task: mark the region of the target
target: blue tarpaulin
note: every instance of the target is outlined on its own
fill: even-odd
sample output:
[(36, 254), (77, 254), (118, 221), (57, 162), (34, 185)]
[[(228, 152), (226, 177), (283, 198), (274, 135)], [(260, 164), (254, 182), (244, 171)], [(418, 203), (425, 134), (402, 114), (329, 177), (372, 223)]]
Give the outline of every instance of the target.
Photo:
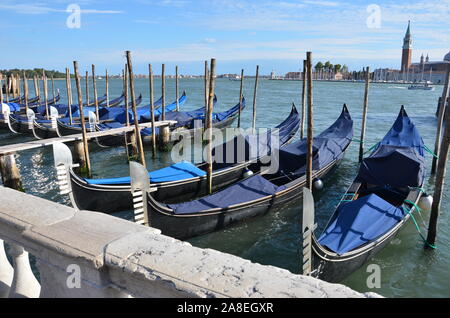
[(176, 204), (168, 204), (167, 206), (173, 210), (175, 214), (184, 214), (195, 213), (214, 208), (228, 207), (229, 206), (254, 200), (275, 194), (275, 193), (284, 189), (284, 186), (279, 187), (259, 175), (254, 175), (223, 190), (197, 200)]
[(408, 116), (403, 108), (393, 126), (369, 157), (363, 159), (358, 176), (359, 181), (375, 185), (388, 186), (400, 188), (409, 186), (412, 187), (417, 187), (421, 185), (425, 176), (424, 147), (423, 141), (417, 129)]
[(338, 209), (336, 218), (328, 227), (318, 240), (320, 244), (339, 254), (343, 254), (374, 240), (390, 230), (399, 222), (403, 219), (404, 213), (402, 208), (396, 207), (375, 194), (371, 194), (357, 200), (341, 205)]
[[(183, 161), (164, 168), (150, 172), (149, 174), (150, 182), (154, 183), (174, 181), (187, 179), (200, 176), (204, 176), (206, 172), (200, 169), (191, 163), (189, 162)], [(130, 184), (130, 177), (119, 177), (121, 178), (98, 179), (86, 179), (84, 180), (90, 184), (104, 185), (125, 184)]]
[[(313, 138), (313, 170), (320, 170), (335, 160), (341, 158), (345, 149), (349, 144), (353, 137), (353, 122), (349, 113), (345, 106), (342, 112), (338, 119), (327, 129), (317, 136)], [(297, 176), (305, 174), (306, 170), (307, 140), (303, 139), (280, 148), (278, 157), (280, 170), (284, 173)]]
[(274, 141), (273, 146), (277, 148), (285, 144), (298, 130), (300, 123), (300, 117), (296, 109), (294, 107), (289, 116), (281, 123), (273, 129), (267, 130), (266, 133), (241, 134), (226, 142), (214, 148), (212, 153), (214, 158), (216, 167), (227, 167), (227, 166), (255, 159), (270, 154), (272, 149), (272, 141)]

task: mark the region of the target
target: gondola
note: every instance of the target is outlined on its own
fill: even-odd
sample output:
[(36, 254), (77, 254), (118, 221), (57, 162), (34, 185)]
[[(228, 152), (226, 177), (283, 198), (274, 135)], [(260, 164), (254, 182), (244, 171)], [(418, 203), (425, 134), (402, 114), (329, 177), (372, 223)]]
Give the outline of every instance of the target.
[[(19, 102), (25, 101), (25, 96), (23, 96), (21, 97), (19, 99), (19, 97), (11, 99), (9, 99), (8, 103), (17, 103), (21, 104)], [(39, 100), (39, 96), (34, 96), (36, 97), (30, 98), (28, 100), (28, 104), (32, 104), (37, 102)]]
[(364, 159), (360, 167), (358, 175), (343, 197), (322, 233), (318, 238), (312, 233), (312, 252), (313, 276), (329, 282), (339, 282), (359, 268), (389, 243), (410, 218), (410, 213), (414, 212), (422, 194), (421, 189), (423, 185), (425, 176), (424, 144), (417, 129), (402, 106), (398, 117), (390, 130), (369, 156)]
[(28, 109), (28, 113), (26, 115), (14, 114), (9, 114), (9, 120), (1, 125), (6, 127), (12, 132), (18, 134), (33, 134), (35, 138), (40, 139), (50, 138), (58, 136), (56, 120), (57, 120), (58, 114), (57, 110), (53, 106), (49, 106), (49, 116), (48, 120), (45, 116), (35, 114), (32, 109)]
[(114, 107), (119, 105), (124, 101), (125, 97), (124, 93), (122, 93), (122, 95), (117, 98), (114, 99), (107, 102), (102, 103), (98, 106), (103, 107)]
[[(45, 101), (41, 102), (40, 103), (38, 99), (36, 102), (28, 103), (28, 106), (31, 107), (36, 107), (48, 105), (53, 105), (57, 103), (60, 99), (61, 98), (60, 95), (59, 90), (57, 94), (55, 97), (48, 98), (47, 103)], [(24, 108), (25, 106), (25, 104), (21, 104), (21, 107)]]
[[(204, 131), (205, 121), (205, 106), (192, 111), (180, 112), (170, 112), (166, 114), (165, 119), (175, 121), (177, 122), (171, 127), (171, 131), (169, 139), (172, 145), (182, 139), (192, 138), (197, 131), (201, 133)], [(222, 129), (230, 126), (238, 116), (239, 112), (239, 108), (243, 111), (246, 105), (245, 97), (243, 99), (241, 104), (237, 104), (228, 110), (223, 112), (213, 113), (213, 128)], [(141, 133), (144, 144), (151, 145), (152, 141), (152, 128), (146, 128), (141, 131)], [(158, 115), (156, 120), (161, 120), (161, 114)], [(214, 106), (217, 102), (217, 96), (214, 99)], [(159, 131), (157, 128), (157, 134)]]
[[(126, 106), (124, 105), (113, 106), (107, 107), (103, 106), (99, 106), (99, 111), (100, 121), (111, 121), (119, 114), (123, 113)], [(78, 121), (80, 117), (79, 106), (75, 105), (72, 108), (72, 118)], [(89, 118), (89, 112), (95, 113), (96, 110), (95, 107), (90, 106), (88, 107), (83, 107), (83, 110), (85, 118)], [(144, 106), (139, 106), (142, 101), (142, 93), (135, 100), (135, 104), (140, 108)], [(68, 110), (65, 115), (66, 119), (69, 116)], [(128, 102), (130, 109), (131, 107), (131, 101)]]
[[(135, 221), (139, 220), (144, 214), (148, 216), (149, 225), (161, 230), (163, 234), (179, 239), (186, 239), (221, 229), (235, 222), (267, 213), (272, 210), (286, 206), (302, 195), (302, 189), (306, 183), (306, 138), (281, 147), (271, 157), (278, 167), (268, 168), (260, 163), (249, 166), (252, 175), (213, 194), (188, 202), (170, 204), (158, 202), (156, 198), (159, 189), (149, 188), (150, 184), (145, 185), (145, 179), (135, 178), (143, 173), (135, 170), (143, 168), (135, 162), (130, 163), (132, 180), (132, 189), (137, 190), (137, 194), (144, 193), (142, 200), (145, 212), (135, 211)], [(342, 113), (332, 126), (313, 139), (313, 177), (316, 179), (324, 177), (340, 163), (353, 138), (353, 122), (345, 104)], [(134, 199), (138, 203), (141, 199), (137, 195)]]
[[(102, 123), (96, 125), (96, 131), (102, 131), (117, 128), (123, 127), (126, 123), (126, 118), (127, 114), (124, 110), (115, 116), (113, 121)], [(124, 145), (125, 141), (125, 133), (119, 133), (121, 134), (104, 136), (97, 139), (98, 144), (104, 147), (108, 147), (115, 146)], [(137, 112), (139, 122), (143, 123), (147, 122), (151, 122), (151, 112), (148, 105), (145, 107), (138, 107)], [(170, 113), (175, 111), (177, 106), (177, 101), (165, 106), (166, 115)], [(154, 113), (156, 121), (159, 121), (162, 110), (161, 105), (155, 107)], [(178, 106), (182, 106), (187, 100), (186, 93), (185, 90), (178, 100)], [(148, 139), (145, 138), (148, 134), (148, 129), (141, 129), (141, 136), (145, 144), (149, 144)], [(130, 124), (134, 124), (134, 118), (133, 111), (130, 109), (128, 112), (129, 120)]]
[[(71, 189), (69, 195), (73, 206), (80, 209), (98, 211), (108, 213), (132, 209), (130, 186), (130, 177), (106, 179), (83, 179), (73, 172), (71, 155), (70, 151), (65, 150), (64, 145), (54, 145), (54, 151), (56, 168), (63, 164), (65, 171), (61, 174), (67, 177), (68, 185)], [(195, 165), (185, 162), (181, 162), (148, 174), (152, 180), (152, 185), (159, 189), (156, 195), (157, 199), (166, 202), (177, 202), (191, 199), (206, 193), (206, 166), (205, 162)], [(253, 157), (249, 155), (242, 160), (227, 164), (218, 164), (213, 166), (213, 188), (218, 189), (242, 178), (245, 173), (247, 166), (259, 160), (258, 156)], [(293, 107), (288, 117), (275, 128), (279, 130), (279, 144), (283, 145), (289, 143), (294, 137), (299, 128), (300, 119), (297, 109)], [(269, 137), (272, 132), (266, 132)], [(261, 138), (261, 144), (265, 139)], [(248, 140), (247, 136), (243, 139)]]
[[(121, 127), (126, 121), (125, 117), (126, 115), (126, 110), (122, 108), (112, 107), (101, 107), (99, 111), (99, 119), (100, 123), (97, 128), (94, 125), (94, 129), (99, 131), (101, 130)], [(81, 125), (79, 121), (79, 113), (73, 113), (72, 124), (70, 124), (70, 119), (68, 116), (58, 119), (57, 123), (59, 132), (62, 136), (80, 133), (81, 129)], [(120, 145), (124, 143), (124, 139), (123, 135), (112, 135), (95, 139), (100, 145), (106, 147)], [(137, 110), (138, 114), (145, 115), (150, 112), (146, 106), (140, 106)], [(186, 95), (185, 91), (178, 101), (179, 105), (183, 105), (186, 99)], [(94, 109), (83, 109), (85, 116), (89, 114), (89, 112), (94, 112)], [(175, 102), (165, 107), (176, 107), (176, 102)], [(90, 124), (86, 121), (86, 129), (91, 129)], [(119, 117), (120, 122), (116, 122), (118, 117)], [(129, 113), (133, 114), (130, 109)], [(148, 119), (144, 120), (148, 122)]]
[[(57, 104), (51, 106), (55, 107), (58, 111), (59, 115), (64, 115), (68, 114), (69, 106), (66, 104)], [(37, 114), (45, 115), (46, 110), (45, 105), (41, 106), (35, 106), (29, 107)], [(88, 103), (84, 103), (82, 107), (95, 107), (95, 102), (96, 101), (92, 100)], [(97, 99), (99, 105), (105, 101), (106, 99), (106, 93), (105, 95)], [(78, 105), (74, 104), (72, 104), (72, 108), (73, 112), (77, 111), (78, 109)]]

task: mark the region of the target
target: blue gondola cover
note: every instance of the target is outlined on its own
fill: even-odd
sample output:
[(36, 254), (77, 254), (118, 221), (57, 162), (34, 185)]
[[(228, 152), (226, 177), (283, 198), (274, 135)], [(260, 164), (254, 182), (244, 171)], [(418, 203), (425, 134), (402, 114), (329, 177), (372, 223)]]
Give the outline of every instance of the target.
[(167, 206), (173, 210), (175, 214), (185, 214), (194, 213), (214, 208), (225, 208), (237, 204), (242, 203), (272, 195), (279, 191), (283, 190), (285, 187), (276, 185), (267, 180), (263, 177), (259, 175), (254, 175), (223, 190), (197, 200), (176, 204), (168, 204)]
[(404, 213), (402, 207), (396, 207), (375, 194), (371, 194), (356, 200), (342, 205), (338, 208), (336, 217), (319, 239), (319, 243), (325, 246), (331, 250), (341, 255), (376, 239), (387, 232), (403, 219)]
[(410, 119), (407, 115), (403, 107), (393, 126), (369, 157), (364, 158), (359, 171), (358, 178), (360, 181), (382, 186), (387, 185), (394, 187), (402, 188), (407, 186), (414, 187), (420, 186), (423, 182), (425, 175), (424, 143), (417, 129)]
[[(183, 162), (176, 163), (168, 167), (153, 171), (149, 173), (150, 181), (151, 183), (165, 182), (181, 180), (200, 176), (204, 176), (206, 173), (191, 163), (186, 161), (181, 161)], [(103, 185), (130, 184), (130, 177), (118, 177), (120, 178), (92, 179), (86, 179), (84, 180), (90, 184)]]

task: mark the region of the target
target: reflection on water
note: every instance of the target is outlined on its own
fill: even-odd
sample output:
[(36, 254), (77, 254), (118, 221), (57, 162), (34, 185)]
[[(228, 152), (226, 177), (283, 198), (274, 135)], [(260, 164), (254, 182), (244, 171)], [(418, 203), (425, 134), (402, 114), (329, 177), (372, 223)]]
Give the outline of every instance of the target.
[[(343, 283), (361, 292), (372, 291), (391, 297), (450, 297), (450, 283), (448, 279), (448, 269), (450, 265), (450, 235), (448, 207), (448, 197), (450, 193), (447, 187), (442, 205), (437, 243), (438, 249), (434, 251), (424, 250), (422, 242), (413, 224), (409, 223), (393, 242), (368, 263), (381, 266), (381, 289), (370, 290), (366, 287), (367, 271), (365, 266), (346, 279)], [(218, 232), (191, 239), (190, 242), (196, 246), (211, 248), (240, 256), (255, 262), (282, 267), (295, 273), (300, 273), (300, 228), (302, 199), (272, 213), (240, 223)], [(433, 148), (436, 120), (434, 116), (437, 102), (443, 86), (437, 86), (436, 91), (411, 91), (400, 85), (372, 84), (370, 89), (368, 120), (366, 134), (367, 149), (379, 141), (392, 125), (402, 104), (415, 123), (429, 148)], [(346, 103), (355, 122), (355, 138), (359, 139), (364, 88), (364, 83), (314, 82), (314, 114), (316, 134), (327, 128), (339, 116), (342, 104)], [(23, 151), (18, 157), (18, 163), (27, 193), (69, 205), (67, 197), (59, 195), (57, 188), (51, 148)], [(300, 105), (301, 95), (301, 82), (261, 80), (258, 92), (257, 107), (257, 126), (269, 129), (281, 122), (289, 113), (292, 101)], [(336, 205), (356, 175), (358, 166), (357, 159), (359, 144), (354, 141), (339, 168), (324, 181), (325, 187), (321, 192), (315, 194), (316, 219), (319, 232), (324, 228)], [(116, 177), (129, 175), (124, 148), (119, 147), (90, 151), (94, 177)], [(218, 100), (216, 111), (226, 110), (237, 103), (239, 94), (239, 82), (218, 79), (216, 89)], [(181, 79), (180, 90), (187, 90), (187, 101), (182, 109), (193, 110), (203, 105), (202, 80)], [(157, 169), (171, 164), (171, 156), (167, 153), (158, 153), (154, 159), (151, 155), (151, 150), (147, 149), (146, 158), (148, 169)], [(0, 132), (1, 145), (31, 140), (31, 137), (13, 136), (5, 132)], [(148, 82), (139, 78), (135, 83), (137, 92), (144, 94), (142, 105), (148, 104)], [(251, 127), (252, 107), (247, 107), (242, 115), (242, 128)], [(112, 80), (110, 86), (112, 98), (121, 94), (121, 80)], [(167, 80), (167, 101), (175, 100), (174, 80)], [(248, 103), (252, 102), (253, 81), (247, 80), (244, 88)], [(132, 219), (132, 212), (127, 211), (114, 214), (118, 217)], [(427, 178), (426, 190), (433, 192), (433, 178)], [(65, 82), (56, 80), (56, 87), (65, 92)], [(98, 81), (99, 95), (104, 93), (104, 81)], [(431, 156), (427, 157), (428, 170), (431, 165)], [(424, 220), (427, 224), (429, 215), (424, 213)], [(154, 90), (159, 92), (158, 81)], [(447, 185), (450, 180), (447, 173)]]

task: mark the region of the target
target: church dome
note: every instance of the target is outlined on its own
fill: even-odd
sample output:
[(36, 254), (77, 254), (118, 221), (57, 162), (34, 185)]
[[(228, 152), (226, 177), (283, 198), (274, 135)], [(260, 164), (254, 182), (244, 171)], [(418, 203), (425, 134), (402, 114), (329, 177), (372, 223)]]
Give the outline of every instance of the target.
[(444, 61), (450, 61), (450, 52), (448, 52), (444, 57)]

